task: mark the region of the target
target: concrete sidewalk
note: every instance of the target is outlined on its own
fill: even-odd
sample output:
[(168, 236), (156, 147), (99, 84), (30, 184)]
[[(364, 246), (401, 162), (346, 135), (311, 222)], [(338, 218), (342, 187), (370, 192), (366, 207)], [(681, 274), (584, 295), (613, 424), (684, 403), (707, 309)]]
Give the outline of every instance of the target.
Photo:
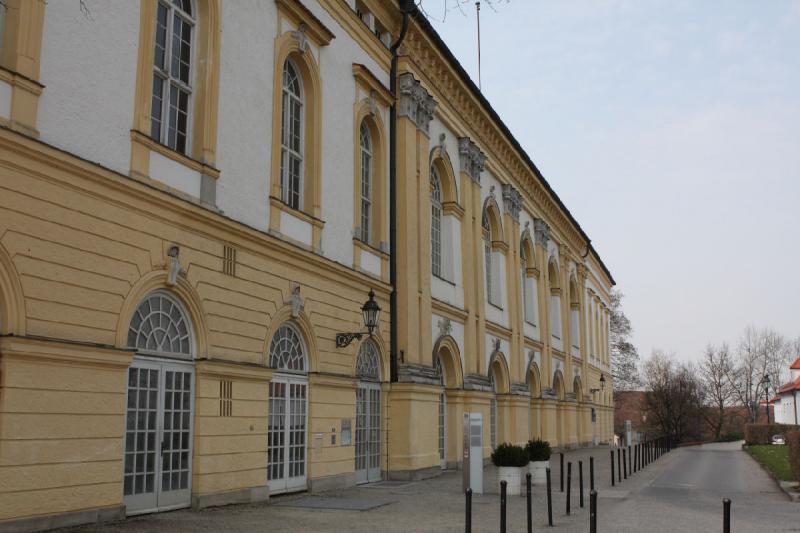
[[(390, 481), (325, 493), (299, 494), (272, 498), (268, 504), (240, 505), (196, 511), (184, 510), (130, 518), (121, 522), (61, 530), (73, 532), (186, 532), (317, 531), (321, 532), (366, 531), (401, 532), (405, 531), (464, 532), (465, 512), (465, 499), (461, 489), (462, 472), (448, 471), (441, 475), (424, 481), (410, 482)], [(595, 457), (595, 475), (599, 498), (600, 517), (604, 509), (628, 494), (628, 485), (639, 484), (646, 474), (642, 472), (612, 491), (610, 485), (609, 446), (565, 451), (565, 461), (573, 463), (572, 510), (570, 517), (565, 514), (565, 493), (560, 493), (559, 454), (555, 453), (551, 459), (554, 529), (567, 532), (587, 532), (589, 527), (589, 457)], [(499, 487), (496, 482), (496, 469), (488, 466), (484, 473), (486, 494), (473, 496), (473, 531), (498, 531), (500, 518)], [(526, 499), (523, 491), (522, 497), (508, 497), (507, 517), (508, 531), (526, 531)], [(545, 487), (535, 486), (533, 492), (533, 523), (536, 530), (546, 527), (547, 519)], [(585, 508), (579, 508), (578, 461), (584, 461)], [(657, 462), (648, 469), (657, 469), (661, 465)]]

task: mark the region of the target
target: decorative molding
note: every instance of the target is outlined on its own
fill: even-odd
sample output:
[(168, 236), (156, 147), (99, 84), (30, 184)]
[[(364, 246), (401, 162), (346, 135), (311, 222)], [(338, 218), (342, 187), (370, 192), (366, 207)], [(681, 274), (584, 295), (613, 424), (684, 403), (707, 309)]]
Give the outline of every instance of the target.
[(441, 385), (441, 377), (433, 367), (415, 364), (400, 364), (398, 370), (398, 382), (415, 383), (437, 385)]
[(298, 40), (304, 42), (307, 47), (306, 36), (310, 37), (320, 46), (327, 46), (336, 37), (315, 15), (298, 0), (274, 0), (281, 12), (292, 20), (298, 25), (299, 29), (292, 33)]
[(546, 249), (550, 240), (550, 227), (543, 219), (537, 218), (534, 221), (534, 235), (536, 244), (540, 244)]
[(298, 29), (291, 32), (292, 37), (297, 41), (298, 45), (298, 50), (304, 54), (309, 48), (308, 38), (307, 40), (306, 33), (307, 26), (304, 22), (300, 24)]
[(366, 66), (356, 63), (352, 63), (352, 73), (357, 82), (364, 90), (368, 91), (373, 98), (379, 101), (382, 105), (387, 107), (391, 105), (394, 100), (394, 96), (391, 92)]
[(493, 356), (501, 352), (501, 339), (499, 338), (495, 338), (492, 340), (492, 344), (493, 350), (491, 355)]
[(429, 93), (411, 73), (402, 73), (399, 79), (400, 102), (399, 111), (399, 116), (406, 116), (415, 123), (420, 130), (429, 136), (429, 126), (432, 119), (437, 104)]
[(296, 319), (299, 318), (304, 308), (304, 303), (300, 293), (301, 293), (301, 288), (299, 284), (292, 289), (291, 298), (290, 296), (291, 314), (292, 318)]
[(477, 374), (467, 374), (464, 378), (464, 390), (472, 390), (488, 392), (493, 392), (492, 385), (489, 377)]
[(519, 217), (523, 204), (522, 196), (511, 184), (502, 184), (502, 193), (504, 208), (506, 213), (510, 214), (515, 221), (519, 222)]
[(175, 245), (171, 245), (167, 251), (167, 256), (168, 274), (166, 284), (172, 287), (176, 285), (178, 276), (180, 274), (184, 274), (187, 272), (180, 266), (179, 256), (180, 248)]
[(527, 383), (511, 383), (510, 390), (510, 394), (514, 395), (518, 395), (527, 396), (529, 393), (529, 388)]
[(442, 317), (437, 323), (439, 331), (439, 337), (437, 338), (442, 338), (451, 334), (452, 330), (452, 324), (450, 319), (446, 317)]
[(466, 172), (475, 182), (480, 183), (481, 172), (484, 170), (487, 157), (469, 137), (463, 137), (458, 139), (459, 157), (461, 171)]

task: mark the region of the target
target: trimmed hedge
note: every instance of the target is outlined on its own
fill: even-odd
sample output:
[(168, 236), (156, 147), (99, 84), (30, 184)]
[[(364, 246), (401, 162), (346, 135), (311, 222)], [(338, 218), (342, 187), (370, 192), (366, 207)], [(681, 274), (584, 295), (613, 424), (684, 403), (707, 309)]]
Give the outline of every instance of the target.
[(529, 440), (525, 448), (530, 461), (536, 462), (549, 460), (551, 455), (551, 448), (548, 441), (544, 441), (540, 439)]
[(771, 444), (771, 439), (773, 435), (780, 434), (786, 435), (789, 431), (800, 431), (800, 426), (795, 425), (777, 424), (745, 424), (745, 440), (747, 445)]
[(794, 480), (800, 482), (800, 431), (793, 431), (786, 434), (786, 442), (789, 449), (789, 461)]
[(522, 467), (527, 465), (529, 461), (527, 452), (523, 447), (507, 443), (502, 443), (495, 448), (491, 455), (491, 458), (494, 465), (500, 467)]

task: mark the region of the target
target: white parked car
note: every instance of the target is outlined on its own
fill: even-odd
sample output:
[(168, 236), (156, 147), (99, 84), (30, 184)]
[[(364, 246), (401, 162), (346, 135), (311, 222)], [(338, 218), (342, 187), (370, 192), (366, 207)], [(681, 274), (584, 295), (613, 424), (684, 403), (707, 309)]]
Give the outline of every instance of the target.
[(771, 441), (773, 445), (784, 445), (785, 443), (785, 439), (783, 435), (777, 434), (773, 435)]

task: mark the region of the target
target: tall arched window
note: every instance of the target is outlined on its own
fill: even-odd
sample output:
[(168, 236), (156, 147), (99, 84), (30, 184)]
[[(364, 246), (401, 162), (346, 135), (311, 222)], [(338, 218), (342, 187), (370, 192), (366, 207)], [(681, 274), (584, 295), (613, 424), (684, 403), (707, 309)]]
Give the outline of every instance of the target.
[(303, 139), (304, 135), (303, 124), (303, 92), (302, 81), (298, 71), (291, 59), (287, 59), (284, 65), (282, 77), (282, 111), (281, 134), (281, 162), (280, 176), (281, 200), (294, 209), (301, 209), (303, 204)]
[(494, 303), (492, 285), (493, 287), (492, 270), (492, 255), (491, 228), (487, 209), (484, 211), (482, 221), (484, 251), (485, 267), (486, 289), (487, 300), (491, 303)]
[(444, 373), (440, 357), (437, 355), (434, 360), (434, 369), (441, 385), (443, 389), (439, 394), (438, 411), (438, 448), (440, 460), (440, 464), (442, 468), (446, 468), (446, 394), (444, 390), (445, 384), (445, 380)]
[(559, 349), (563, 349), (562, 340), (561, 300), (561, 291), (559, 279), (559, 272), (558, 265), (555, 260), (551, 260), (548, 265), (548, 279), (550, 286), (550, 330), (555, 346)]
[(495, 449), (497, 445), (497, 403), (496, 396), (497, 390), (495, 372), (492, 368), (489, 375), (493, 394), (490, 401), (490, 440), (492, 449)]
[(142, 302), (134, 313), (129, 326), (128, 337), (128, 347), (141, 351), (159, 354), (169, 354), (187, 357), (192, 353), (192, 339), (189, 323), (181, 306), (175, 299), (166, 292), (158, 291), (152, 293)]
[(363, 120), (360, 129), (361, 174), (361, 238), (364, 242), (371, 243), (373, 228), (372, 230), (373, 188), (373, 156), (372, 139), (367, 125)]
[(303, 343), (299, 334), (295, 327), (287, 323), (280, 326), (273, 337), (270, 346), (270, 366), (276, 369), (303, 372), (307, 371), (306, 357)]
[(188, 140), (191, 117), (190, 113), (194, 71), (193, 66), (193, 50), (194, 30), (196, 23), (192, 0), (174, 0), (170, 2), (158, 1), (155, 34), (154, 74), (151, 110), (151, 134), (152, 138), (181, 153), (187, 153)]
[(431, 203), (431, 265), (433, 276), (442, 277), (442, 214), (443, 210), (442, 203), (442, 187), (439, 172), (434, 165), (430, 171)]

